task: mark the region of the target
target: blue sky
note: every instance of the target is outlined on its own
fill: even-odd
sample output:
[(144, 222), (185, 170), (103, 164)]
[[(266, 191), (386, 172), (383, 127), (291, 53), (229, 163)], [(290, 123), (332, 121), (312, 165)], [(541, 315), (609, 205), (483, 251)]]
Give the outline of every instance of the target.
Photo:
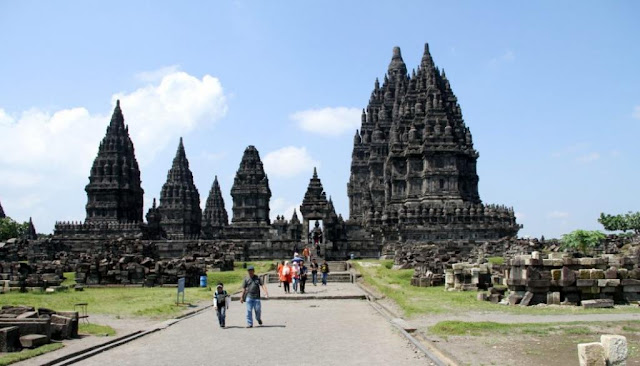
[(446, 2), (442, 1), (370, 2), (366, 1), (280, 2), (219, 1), (178, 3), (154, 1), (62, 2), (0, 1), (0, 149), (0, 200), (7, 214), (21, 221), (32, 215), (39, 232), (50, 232), (56, 220), (83, 220), (86, 200), (84, 191), (90, 167), (117, 97), (122, 99), (122, 108), (133, 138), (141, 166), (146, 205), (159, 193), (182, 135), (203, 206), (214, 176), (218, 175), (229, 212), (231, 205), (230, 188), (244, 148), (251, 143), (259, 149), (271, 181), (273, 215), (288, 213), (301, 202), (314, 164), (339, 213), (349, 216), (346, 192), (353, 136), (361, 110), (366, 105), (376, 77), (383, 78), (394, 45), (400, 46), (408, 69), (417, 67), (426, 41), (438, 66), (445, 69), (479, 153), (480, 196), (484, 202), (513, 206), (524, 226), (519, 235), (554, 237), (577, 228), (597, 229), (599, 212), (623, 212), (640, 209), (636, 182), (640, 177), (636, 166), (640, 117), (640, 49), (638, 45), (640, 4), (633, 1)]

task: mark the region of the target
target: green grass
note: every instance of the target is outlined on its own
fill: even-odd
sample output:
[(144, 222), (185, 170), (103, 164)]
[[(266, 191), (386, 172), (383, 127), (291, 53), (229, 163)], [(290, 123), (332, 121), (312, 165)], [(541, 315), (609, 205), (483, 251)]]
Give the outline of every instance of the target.
[(19, 352), (14, 352), (5, 354), (0, 357), (0, 366), (4, 366), (34, 357), (35, 357), (61, 348), (65, 346), (61, 343), (52, 343), (33, 349), (26, 349)]
[[(135, 287), (117, 287), (115, 288), (87, 288), (79, 292), (72, 290), (53, 293), (23, 293), (13, 292), (1, 295), (3, 305), (27, 305), (37, 307), (43, 307), (61, 311), (74, 310), (74, 303), (88, 303), (88, 314), (106, 314), (120, 316), (139, 316), (159, 318), (170, 318), (184, 311), (185, 306), (176, 306), (176, 288), (169, 288), (155, 287), (151, 288)], [(215, 286), (219, 282), (223, 282), (227, 291), (232, 293), (240, 289), (242, 280), (246, 275), (246, 270), (242, 268), (242, 263), (236, 263), (235, 271), (219, 272), (211, 272), (207, 274), (209, 288), (185, 288), (185, 302), (192, 303), (208, 300), (212, 297), (211, 286)], [(273, 262), (269, 261), (247, 263), (256, 267), (256, 273), (263, 273), (270, 270)], [(72, 285), (76, 277), (66, 272), (67, 279), (64, 284)]]
[[(491, 334), (511, 335), (515, 334), (544, 335), (556, 334), (571, 335), (589, 335), (595, 332), (583, 323), (574, 322), (562, 323), (513, 323), (479, 322), (447, 321), (442, 321), (428, 328), (430, 333), (441, 336), (481, 336)], [(610, 326), (612, 322), (606, 322)]]
[(62, 285), (67, 286), (73, 286), (75, 283), (75, 272), (65, 272), (64, 275), (65, 279), (62, 283)]
[[(393, 260), (362, 260), (353, 262), (365, 282), (396, 303), (408, 317), (427, 314), (462, 314), (470, 311), (481, 312), (505, 312), (515, 314), (543, 315), (548, 314), (583, 314), (606, 313), (640, 313), (640, 307), (627, 307), (623, 309), (584, 309), (580, 307), (528, 307), (497, 305), (489, 302), (476, 300), (477, 292), (473, 291), (445, 291), (443, 286), (435, 287), (416, 287), (410, 285), (410, 280), (414, 273), (414, 269), (398, 270), (391, 269)], [(368, 262), (375, 265), (365, 266), (359, 264), (363, 262)]]
[(98, 336), (113, 336), (117, 333), (112, 327), (108, 326), (90, 323), (91, 324), (81, 323), (79, 326), (79, 334), (86, 334)]
[(494, 265), (503, 265), (505, 261), (504, 257), (491, 257), (487, 258), (489, 263), (493, 264)]

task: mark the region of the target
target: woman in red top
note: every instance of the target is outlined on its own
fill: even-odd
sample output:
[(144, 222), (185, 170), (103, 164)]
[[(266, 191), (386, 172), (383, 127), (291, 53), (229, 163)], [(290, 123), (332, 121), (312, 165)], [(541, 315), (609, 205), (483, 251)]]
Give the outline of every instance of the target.
[(292, 278), (291, 268), (288, 261), (285, 261), (281, 271), (280, 274), (280, 280), (284, 285), (284, 290), (286, 294), (290, 293), (290, 285)]

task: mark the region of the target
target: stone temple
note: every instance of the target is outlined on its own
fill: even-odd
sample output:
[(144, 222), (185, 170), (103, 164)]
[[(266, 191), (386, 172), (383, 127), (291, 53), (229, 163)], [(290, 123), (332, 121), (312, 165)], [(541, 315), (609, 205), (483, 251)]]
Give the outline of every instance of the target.
[(421, 65), (409, 75), (399, 48), (395, 49), (382, 85), (376, 80), (368, 105), (363, 111), (361, 128), (355, 133), (349, 182), (347, 186), (351, 215), (347, 221), (336, 212), (331, 197), (327, 195), (315, 167), (300, 207), (289, 220), (279, 214), (272, 223), (270, 209), (271, 189), (258, 151), (254, 145), (245, 148), (231, 190), (233, 216), (229, 219), (218, 178), (214, 179), (202, 211), (199, 192), (194, 183), (182, 138), (159, 196), (159, 203), (154, 200), (143, 221), (143, 191), (133, 144), (118, 101), (90, 172), (87, 194), (86, 217), (85, 222), (57, 222), (53, 239), (76, 251), (98, 250), (108, 240), (143, 240), (154, 246), (161, 258), (183, 255), (194, 248), (218, 247), (231, 248), (236, 259), (247, 260), (285, 258), (306, 246), (319, 247), (322, 258), (343, 259), (353, 254), (359, 257), (379, 257), (383, 251), (396, 245), (461, 241), (469, 243), (493, 241), (516, 235), (520, 227), (516, 222), (513, 209), (504, 206), (483, 204), (478, 193), (477, 159), (479, 155), (473, 146), (471, 132), (464, 122), (460, 107), (444, 72), (437, 69), (426, 45)]
[(368, 105), (362, 114), (361, 129), (355, 133), (348, 193), (350, 205), (350, 219), (357, 222), (382, 240), (402, 242), (411, 241), (419, 242), (453, 240), (493, 240), (516, 235), (520, 227), (516, 222), (513, 209), (497, 205), (485, 205), (480, 200), (476, 165), (479, 155), (473, 146), (471, 132), (464, 122), (459, 104), (444, 71), (436, 66), (426, 45), (420, 66), (409, 75), (399, 47), (393, 48), (393, 55), (382, 85), (376, 80)]
[(7, 217), (6, 216), (3, 209), (1, 202), (0, 205), (0, 219), (3, 218)]

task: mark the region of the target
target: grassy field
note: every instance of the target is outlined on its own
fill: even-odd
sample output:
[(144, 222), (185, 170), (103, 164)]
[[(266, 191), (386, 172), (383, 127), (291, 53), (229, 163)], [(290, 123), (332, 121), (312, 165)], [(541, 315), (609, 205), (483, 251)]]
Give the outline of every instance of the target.
[(63, 343), (51, 343), (46, 345), (39, 347), (35, 349), (26, 349), (19, 352), (14, 352), (5, 354), (0, 357), (0, 366), (4, 366), (7, 365), (24, 360), (44, 354), (64, 347)]
[(548, 314), (580, 314), (603, 313), (640, 312), (640, 307), (627, 307), (623, 309), (583, 309), (579, 307), (527, 307), (498, 305), (487, 302), (476, 300), (477, 292), (472, 291), (462, 292), (455, 291), (451, 292), (444, 291), (444, 287), (416, 287), (409, 284), (414, 271), (412, 269), (402, 270), (392, 270), (393, 260), (366, 260), (353, 262), (362, 276), (364, 281), (395, 302), (409, 317), (428, 314), (458, 314), (471, 311), (486, 312), (505, 312), (519, 314), (541, 315)]
[[(482, 336), (492, 334), (510, 335), (519, 334), (548, 335), (553, 334), (576, 335), (589, 335), (594, 333), (590, 326), (606, 324), (602, 322), (570, 322), (548, 323), (515, 323), (479, 322), (449, 321), (442, 321), (429, 328), (429, 333), (441, 336)], [(640, 325), (640, 321), (624, 321), (620, 322), (606, 322), (607, 326), (613, 327), (619, 325), (624, 330), (632, 332), (634, 325)]]
[[(37, 307), (44, 307), (60, 311), (73, 310), (76, 303), (88, 303), (88, 314), (107, 314), (119, 316), (141, 316), (159, 318), (169, 318), (185, 310), (185, 306), (176, 306), (176, 288), (167, 288), (155, 287), (151, 288), (131, 287), (128, 288), (86, 288), (82, 291), (78, 292), (72, 290), (54, 293), (20, 293), (16, 292), (0, 295), (0, 302), (4, 305), (27, 305)], [(242, 280), (246, 275), (246, 270), (242, 268), (242, 263), (237, 263), (235, 270), (226, 272), (211, 272), (207, 274), (209, 286), (215, 286), (219, 282), (223, 282), (227, 291), (232, 293), (240, 289)], [(185, 302), (192, 303), (208, 300), (212, 297), (211, 288), (185, 288)], [(272, 261), (247, 263), (256, 267), (256, 273), (262, 273), (270, 270)], [(75, 282), (74, 273), (66, 273), (65, 285), (71, 285)]]

